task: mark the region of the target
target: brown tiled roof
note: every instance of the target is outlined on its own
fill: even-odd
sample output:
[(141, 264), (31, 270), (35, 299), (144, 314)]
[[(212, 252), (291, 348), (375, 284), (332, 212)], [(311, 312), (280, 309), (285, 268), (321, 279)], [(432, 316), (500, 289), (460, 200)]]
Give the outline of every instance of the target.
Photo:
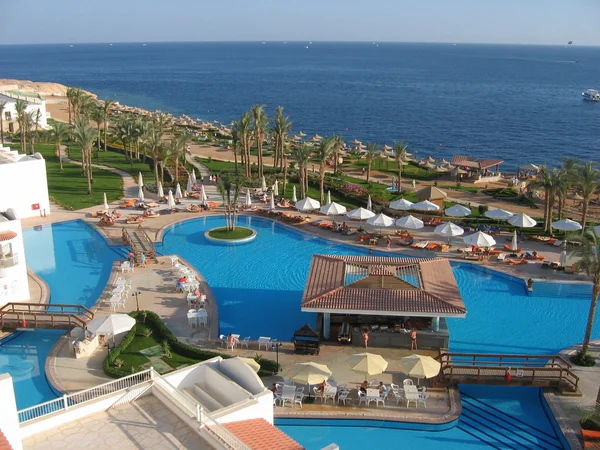
[(262, 419), (253, 419), (234, 422), (224, 424), (224, 427), (232, 433), (245, 444), (253, 450), (269, 450), (273, 449), (284, 450), (303, 450), (303, 447), (287, 435), (273, 425), (261, 418)]
[(18, 234), (10, 230), (5, 230), (7, 231), (0, 232), (0, 242), (10, 240), (16, 237), (17, 235)]
[(12, 446), (10, 444), (8, 440), (5, 436), (1, 430), (0, 431), (0, 450), (12, 450)]
[[(303, 310), (312, 311), (368, 311), (399, 315), (415, 313), (448, 316), (465, 315), (466, 310), (453, 274), (449, 261), (445, 259), (354, 256), (314, 255), (301, 305)], [(345, 273), (357, 275), (358, 278), (346, 284)]]
[(472, 158), (467, 156), (459, 155), (454, 155), (450, 164), (453, 165), (473, 168), (480, 169), (484, 169), (495, 166), (504, 162), (503, 160), (497, 160), (478, 158)]
[(422, 189), (415, 193), (415, 196), (420, 199), (423, 198), (429, 200), (437, 200), (447, 198), (447, 193), (438, 188), (434, 186), (429, 186)]

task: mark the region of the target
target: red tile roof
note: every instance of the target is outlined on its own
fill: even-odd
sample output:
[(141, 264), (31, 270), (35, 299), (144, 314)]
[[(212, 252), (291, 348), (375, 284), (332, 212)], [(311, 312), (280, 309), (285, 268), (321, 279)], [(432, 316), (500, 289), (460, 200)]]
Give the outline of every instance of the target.
[(12, 446), (10, 444), (8, 440), (5, 436), (1, 430), (0, 431), (0, 450), (12, 450)]
[[(448, 260), (444, 259), (353, 256), (314, 255), (301, 305), (303, 311), (315, 311), (366, 312), (399, 315), (421, 314), (435, 316), (465, 316), (466, 309)], [(346, 282), (346, 274), (354, 277)]]
[(5, 230), (7, 231), (0, 232), (0, 242), (10, 240), (16, 237), (17, 235), (18, 234), (10, 230)]
[(480, 158), (472, 158), (467, 156), (459, 155), (454, 155), (451, 162), (451, 165), (473, 168), (478, 169), (484, 169), (498, 165), (504, 162), (503, 160), (496, 160)]
[(224, 424), (224, 427), (232, 433), (245, 444), (253, 450), (269, 450), (273, 449), (282, 450), (304, 450), (302, 446), (273, 425), (272, 425), (264, 419), (252, 419)]

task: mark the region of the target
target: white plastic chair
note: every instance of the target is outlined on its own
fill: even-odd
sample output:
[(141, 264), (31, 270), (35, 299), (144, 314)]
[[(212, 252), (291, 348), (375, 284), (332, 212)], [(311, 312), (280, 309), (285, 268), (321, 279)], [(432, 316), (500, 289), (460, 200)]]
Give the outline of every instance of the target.
[(250, 336), (246, 336), (240, 343), (241, 343), (241, 347), (249, 348), (249, 343), (251, 338)]
[(269, 342), (270, 348), (269, 346), (270, 350), (275, 350), (278, 343), (277, 339), (271, 339), (270, 344)]
[(380, 381), (376, 379), (372, 379), (369, 383), (369, 387), (377, 387), (378, 389)]
[(116, 287), (125, 282), (125, 281), (124, 277), (118, 277), (115, 281), (113, 285)]
[(297, 390), (294, 397), (294, 401), (292, 405), (294, 408), (295, 406), (295, 404), (299, 404), (301, 409), (304, 396), (304, 393), (302, 392), (298, 392), (298, 390)]
[(403, 399), (403, 396), (401, 392), (398, 390), (399, 391), (394, 391), (393, 389), (392, 393), (396, 402), (397, 406)]
[(367, 407), (368, 405), (368, 401), (367, 397), (365, 393), (359, 390), (358, 393), (359, 403), (359, 407), (363, 402)]
[(346, 390), (340, 393), (338, 397), (338, 405), (341, 400), (346, 406), (346, 402), (350, 393), (350, 391)]
[(417, 407), (420, 403), (421, 404), (426, 408), (426, 401), (429, 396), (429, 394), (427, 394), (421, 393), (423, 394), (419, 394), (417, 401)]
[(317, 387), (313, 387), (313, 392), (315, 395), (315, 402), (317, 398), (318, 399), (322, 401), (320, 402), (323, 403), (323, 400), (324, 398), (322, 394), (318, 389)]
[(403, 385), (405, 386), (410, 385), (414, 385), (413, 381), (410, 379), (406, 379), (403, 381)]
[(273, 403), (276, 407), (279, 402), (280, 406), (282, 402), (283, 401), (281, 392), (278, 389), (278, 391), (274, 393), (274, 398)]
[(384, 407), (385, 405), (385, 394), (380, 394), (380, 396), (374, 400), (376, 400), (376, 406), (378, 406), (381, 402)]
[(224, 335), (220, 335), (219, 337), (221, 345), (221, 347), (226, 347), (227, 345), (227, 337)]

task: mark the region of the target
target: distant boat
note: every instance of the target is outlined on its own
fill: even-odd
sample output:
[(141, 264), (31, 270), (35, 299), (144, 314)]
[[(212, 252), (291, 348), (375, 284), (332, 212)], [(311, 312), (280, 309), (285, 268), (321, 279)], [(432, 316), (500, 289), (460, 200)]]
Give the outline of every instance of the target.
[(75, 46), (71, 45), (70, 45), (71, 48)]
[(264, 41), (262, 41), (261, 44), (266, 44), (266, 42)]
[(148, 45), (144, 43), (145, 44), (141, 44), (144, 46)]
[(568, 45), (573, 45), (573, 41), (571, 39), (569, 42), (568, 40)]
[(109, 46), (113, 46), (112, 42), (110, 45), (109, 43)]
[(591, 89), (587, 89), (586, 91), (581, 94), (584, 100), (592, 102), (600, 102), (600, 94), (597, 90)]

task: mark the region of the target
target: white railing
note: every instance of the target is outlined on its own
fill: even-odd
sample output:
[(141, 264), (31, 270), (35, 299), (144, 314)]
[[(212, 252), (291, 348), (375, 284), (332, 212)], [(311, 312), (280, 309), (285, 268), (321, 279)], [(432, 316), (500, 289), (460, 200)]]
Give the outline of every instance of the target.
[(19, 422), (22, 423), (48, 415), (59, 411), (66, 410), (70, 407), (86, 402), (133, 387), (133, 386), (140, 385), (152, 380), (153, 376), (153, 369), (148, 369), (101, 385), (61, 397), (56, 399), (18, 411)]

